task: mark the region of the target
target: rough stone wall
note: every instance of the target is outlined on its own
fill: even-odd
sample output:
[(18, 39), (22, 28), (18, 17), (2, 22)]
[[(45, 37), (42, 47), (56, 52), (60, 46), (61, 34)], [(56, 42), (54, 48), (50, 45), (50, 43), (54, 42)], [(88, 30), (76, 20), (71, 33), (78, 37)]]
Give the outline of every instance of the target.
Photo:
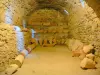
[(97, 14), (98, 18), (100, 18), (100, 9), (99, 11), (100, 7), (100, 0), (86, 0), (86, 2), (88, 5), (89, 6), (93, 9), (96, 14)]
[(24, 20), (26, 15), (30, 13), (32, 11), (33, 11), (36, 6), (36, 4), (35, 0), (0, 0), (0, 22), (4, 22), (5, 24), (5, 22), (11, 24), (18, 25), (22, 25), (23, 20)]
[(32, 36), (31, 30), (30, 30), (26, 32), (23, 32), (24, 36), (24, 44), (26, 48), (30, 43), (32, 38), (31, 34)]
[(1, 71), (5, 70), (8, 65), (12, 63), (17, 54), (17, 50), (16, 41), (16, 35), (14, 30), (13, 27), (12, 27), (9, 25), (2, 23), (0, 23), (0, 71)]
[(81, 40), (83, 43), (87, 44), (91, 43), (95, 45), (96, 46), (96, 50), (100, 51), (99, 48), (100, 50), (100, 41), (99, 43), (100, 39), (100, 21), (97, 14), (96, 13), (91, 7), (90, 8), (86, 2), (85, 3), (85, 8), (83, 8), (79, 0), (73, 0), (75, 1), (71, 0), (67, 2), (69, 3), (68, 4), (66, 8), (67, 9), (68, 9), (70, 16), (69, 14), (68, 20), (68, 24), (70, 32), (69, 35), (70, 38), (73, 38)]
[(50, 39), (54, 38), (57, 39), (58, 44), (64, 44), (67, 38), (68, 34), (68, 30), (67, 21), (65, 17), (63, 16), (65, 15), (63, 15), (58, 11), (52, 9), (48, 10), (50, 9), (43, 9), (39, 10), (35, 12), (30, 16), (28, 20), (28, 24), (29, 26), (27, 27), (32, 28), (38, 33), (35, 34), (35, 38), (38, 39), (42, 39), (40, 38), (45, 39)]

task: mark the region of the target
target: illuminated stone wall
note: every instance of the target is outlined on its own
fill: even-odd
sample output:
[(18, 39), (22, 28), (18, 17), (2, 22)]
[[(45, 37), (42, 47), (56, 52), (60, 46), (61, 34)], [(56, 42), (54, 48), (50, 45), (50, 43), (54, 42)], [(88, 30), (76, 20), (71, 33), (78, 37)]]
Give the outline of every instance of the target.
[(36, 31), (35, 36), (36, 39), (48, 39), (48, 40), (53, 38), (57, 39), (57, 43), (60, 44), (65, 44), (65, 42), (68, 36), (68, 29), (67, 22), (68, 24), (66, 17), (65, 18), (66, 14), (65, 16), (58, 11), (51, 9), (52, 10), (48, 9), (40, 9), (42, 10), (38, 10), (31, 15), (28, 20), (28, 28), (32, 28)]
[[(99, 15), (98, 16), (97, 11), (99, 14), (99, 5), (98, 3), (100, 2), (97, 2), (97, 6), (96, 3), (96, 1), (94, 1), (95, 3), (92, 2), (94, 0), (90, 1), (91, 3), (87, 2), (87, 4), (85, 1), (85, 7), (83, 8), (81, 3), (80, 0), (71, 0), (69, 1), (68, 2), (68, 6), (67, 4), (66, 9), (68, 9), (70, 15), (69, 15), (68, 19), (69, 33), (70, 31), (69, 36), (71, 38), (78, 39), (82, 41), (83, 43), (87, 44), (91, 43), (95, 45), (96, 46), (96, 50), (100, 51), (100, 22)], [(96, 10), (94, 10), (95, 7)], [(88, 1), (90, 0), (85, 0)], [(94, 5), (94, 8), (93, 7)]]
[(26, 15), (30, 12), (33, 11), (36, 5), (36, 2), (34, 0), (30, 1), (32, 0), (0, 0), (0, 22), (2, 22), (10, 24), (18, 25), (22, 25), (23, 20), (24, 20)]
[(17, 54), (17, 53), (18, 49), (17, 51), (16, 39), (16, 35), (14, 30), (13, 27), (12, 27), (9, 25), (4, 23), (0, 23), (0, 71), (1, 71), (5, 70), (7, 66), (11, 64), (14, 60)]

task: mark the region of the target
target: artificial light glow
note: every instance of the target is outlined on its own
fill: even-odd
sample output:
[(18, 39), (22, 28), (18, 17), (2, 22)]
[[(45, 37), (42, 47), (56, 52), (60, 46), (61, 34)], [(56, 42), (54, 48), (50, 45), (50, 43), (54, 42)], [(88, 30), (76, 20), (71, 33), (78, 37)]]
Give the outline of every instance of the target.
[(68, 11), (66, 10), (63, 11), (68, 15), (69, 15)]
[(11, 8), (10, 6), (9, 9), (8, 8), (5, 14), (5, 23), (10, 24), (14, 23), (12, 21), (12, 14), (11, 10), (10, 12)]
[(85, 1), (84, 0), (80, 0), (81, 3), (83, 8), (85, 7)]

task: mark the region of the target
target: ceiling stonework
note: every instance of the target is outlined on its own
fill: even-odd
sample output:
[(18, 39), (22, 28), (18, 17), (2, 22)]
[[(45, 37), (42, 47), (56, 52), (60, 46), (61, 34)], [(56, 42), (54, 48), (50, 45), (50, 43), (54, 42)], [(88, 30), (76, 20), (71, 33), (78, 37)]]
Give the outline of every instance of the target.
[[(0, 18), (0, 22), (5, 22), (6, 21), (6, 23), (9, 23), (9, 20), (13, 22), (14, 23), (11, 23), (9, 24), (22, 25), (22, 21), (25, 17), (25, 16), (35, 9), (36, 5), (37, 7), (37, 2), (36, 4), (35, 0), (0, 0), (0, 16), (1, 14)], [(5, 18), (7, 18), (7, 22), (5, 19)]]
[(34, 12), (36, 10), (48, 8), (46, 9), (54, 9), (61, 12), (61, 13), (65, 13), (63, 11), (67, 4), (68, 4), (67, 1), (68, 0), (35, 0), (37, 4), (37, 5), (36, 9), (29, 13), (27, 16), (31, 16), (29, 15)]
[[(22, 24), (22, 20), (26, 18), (26, 16), (30, 16), (31, 14), (37, 10), (46, 8), (50, 9), (54, 9), (59, 11), (62, 12), (63, 12), (63, 8), (65, 7), (67, 3), (66, 0), (0, 0), (0, 15), (3, 15), (1, 16), (0, 17), (0, 22), (5, 22), (5, 18), (7, 15), (9, 20), (13, 20), (13, 21), (12, 25), (13, 24), (21, 25)], [(9, 14), (5, 15), (7, 13), (5, 12), (10, 13), (11, 13), (11, 14), (9, 18)]]

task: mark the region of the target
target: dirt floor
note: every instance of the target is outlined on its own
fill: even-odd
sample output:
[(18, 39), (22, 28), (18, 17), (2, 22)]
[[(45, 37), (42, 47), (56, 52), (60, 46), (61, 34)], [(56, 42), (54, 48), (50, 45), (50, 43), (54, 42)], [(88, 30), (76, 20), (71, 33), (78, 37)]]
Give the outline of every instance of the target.
[(98, 69), (92, 70), (94, 69), (88, 70), (84, 70), (80, 68), (80, 59), (77, 57), (72, 57), (71, 51), (68, 50), (66, 46), (58, 46), (54, 47), (38, 47), (29, 55), (28, 56), (25, 60), (23, 66), (14, 74), (12, 75), (100, 75), (100, 64), (96, 65), (98, 66)]

